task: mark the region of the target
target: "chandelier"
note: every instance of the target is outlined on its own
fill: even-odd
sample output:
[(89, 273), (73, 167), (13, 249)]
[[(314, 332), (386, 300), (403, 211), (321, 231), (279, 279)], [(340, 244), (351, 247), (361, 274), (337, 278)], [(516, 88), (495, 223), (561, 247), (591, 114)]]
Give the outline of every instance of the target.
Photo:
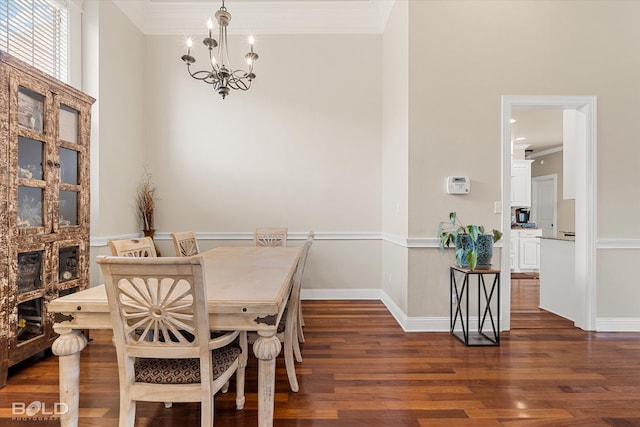
[[(187, 41), (187, 54), (180, 57), (184, 61), (191, 77), (211, 85), (224, 99), (229, 93), (231, 89), (238, 90), (249, 90), (252, 81), (256, 76), (253, 72), (254, 62), (260, 57), (253, 50), (254, 37), (249, 36), (250, 50), (244, 57), (248, 65), (248, 70), (234, 70), (230, 64), (228, 52), (227, 27), (231, 19), (231, 15), (227, 10), (224, 4), (226, 0), (222, 0), (222, 7), (214, 14), (219, 26), (219, 42), (212, 38), (213, 23), (210, 17), (208, 21), (208, 37), (203, 39), (203, 44), (208, 48), (210, 70), (191, 71), (191, 65), (197, 61), (191, 54), (191, 48), (193, 43), (191, 37)], [(217, 46), (217, 53), (215, 56), (213, 51)]]

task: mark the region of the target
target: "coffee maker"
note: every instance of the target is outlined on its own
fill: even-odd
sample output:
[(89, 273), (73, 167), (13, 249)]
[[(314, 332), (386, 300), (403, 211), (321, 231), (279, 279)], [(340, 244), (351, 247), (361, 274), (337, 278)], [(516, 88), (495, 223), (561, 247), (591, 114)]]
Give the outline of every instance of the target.
[(528, 223), (530, 218), (530, 210), (527, 208), (517, 208), (515, 211), (515, 219), (518, 224)]

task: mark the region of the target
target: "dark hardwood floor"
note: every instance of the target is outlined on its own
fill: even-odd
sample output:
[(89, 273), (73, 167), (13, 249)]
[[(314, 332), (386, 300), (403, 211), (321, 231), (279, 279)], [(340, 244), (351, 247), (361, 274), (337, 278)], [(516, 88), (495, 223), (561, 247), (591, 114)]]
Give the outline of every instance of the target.
[[(640, 426), (640, 333), (589, 333), (572, 327), (570, 322), (537, 309), (535, 282), (513, 281), (513, 330), (502, 334), (501, 347), (466, 347), (447, 333), (404, 333), (380, 301), (304, 301), (305, 328), (304, 361), (297, 365), (300, 393), (290, 393), (282, 357), (278, 359), (274, 425), (279, 426), (349, 427), (390, 426), (394, 427), (469, 426)], [(80, 426), (118, 426), (118, 390), (115, 354), (108, 332), (93, 332), (92, 342), (82, 354), (81, 377)], [(58, 421), (24, 421), (11, 419), (11, 402), (43, 401), (48, 408), (57, 400), (57, 357), (50, 356), (12, 370), (8, 385), (0, 391), (0, 426), (58, 426)], [(235, 411), (233, 392), (217, 396), (215, 426), (257, 426), (256, 361), (251, 356), (247, 372), (247, 401), (244, 411)], [(136, 426), (199, 426), (199, 404), (174, 404), (173, 408), (165, 409), (162, 403), (139, 403)]]

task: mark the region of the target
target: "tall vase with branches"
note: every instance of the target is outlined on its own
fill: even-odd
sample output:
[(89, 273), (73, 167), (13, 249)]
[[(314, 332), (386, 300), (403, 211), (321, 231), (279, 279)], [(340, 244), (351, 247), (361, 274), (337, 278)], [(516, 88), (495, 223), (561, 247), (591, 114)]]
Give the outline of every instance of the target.
[[(145, 174), (143, 178), (138, 184), (136, 201), (138, 214), (142, 224), (142, 230), (144, 235), (153, 238), (155, 233), (155, 206), (157, 199), (157, 186), (152, 180), (152, 174), (145, 170)], [(160, 256), (160, 251), (155, 243), (157, 255)]]
[(145, 171), (145, 175), (138, 185), (137, 194), (137, 202), (138, 214), (142, 224), (143, 231), (151, 230), (155, 230), (155, 203), (157, 199), (156, 193), (157, 189), (156, 185), (152, 181), (152, 174)]

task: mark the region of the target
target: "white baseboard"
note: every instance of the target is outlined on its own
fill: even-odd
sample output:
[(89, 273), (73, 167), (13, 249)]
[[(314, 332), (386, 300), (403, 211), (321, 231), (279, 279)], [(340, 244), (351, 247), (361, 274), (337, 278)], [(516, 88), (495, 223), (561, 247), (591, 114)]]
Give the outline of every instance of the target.
[(387, 308), (405, 332), (449, 332), (449, 317), (431, 317), (409, 318), (391, 298), (383, 291), (379, 289), (362, 289), (354, 290), (332, 289), (301, 289), (301, 299), (306, 300), (380, 300)]
[(381, 300), (381, 290), (377, 289), (355, 289), (351, 290), (347, 289), (301, 289), (301, 299), (304, 300), (375, 300)]
[[(301, 292), (301, 299), (306, 300), (380, 300), (387, 308), (401, 327), (406, 332), (449, 332), (450, 328), (450, 320), (448, 316), (444, 317), (408, 317), (392, 299), (383, 290), (377, 289), (359, 289), (355, 290), (335, 289), (303, 289)], [(596, 320), (596, 332), (640, 332), (640, 318), (600, 318)], [(477, 319), (470, 319), (470, 329), (477, 329)]]
[(640, 332), (640, 318), (596, 318), (596, 331), (601, 332)]

